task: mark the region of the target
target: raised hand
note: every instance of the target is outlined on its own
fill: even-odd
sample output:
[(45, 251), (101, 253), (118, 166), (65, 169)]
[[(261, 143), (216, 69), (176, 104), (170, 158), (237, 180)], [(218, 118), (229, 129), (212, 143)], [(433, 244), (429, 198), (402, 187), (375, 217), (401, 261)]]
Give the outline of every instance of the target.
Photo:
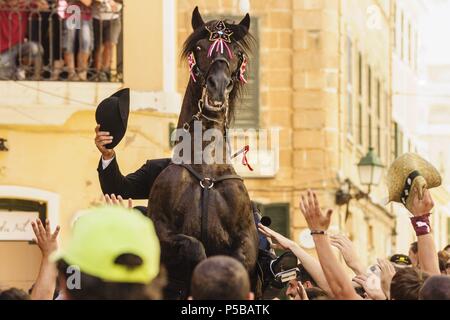
[(371, 300), (386, 300), (386, 297), (381, 288), (380, 280), (376, 275), (372, 274), (368, 275), (370, 276), (363, 275), (359, 275), (354, 278), (353, 281), (361, 285)]
[(57, 242), (57, 238), (60, 230), (60, 226), (57, 226), (54, 232), (52, 233), (50, 228), (50, 224), (48, 218), (45, 222), (45, 228), (40, 219), (36, 219), (36, 221), (32, 223), (32, 228), (36, 237), (34, 240), (37, 244), (44, 258), (48, 258), (53, 252), (57, 250), (58, 247)]
[(111, 205), (120, 206), (125, 208), (132, 209), (133, 207), (132, 199), (130, 197), (128, 200), (126, 205), (123, 199), (120, 195), (116, 197), (113, 193), (110, 197), (108, 194), (105, 194), (104, 197), (105, 202), (107, 205)]
[(113, 139), (109, 132), (106, 132), (100, 131), (100, 125), (95, 126), (95, 134), (96, 132), (95, 141), (96, 146), (101, 153), (104, 160), (109, 160), (113, 158), (115, 154), (114, 150), (112, 149), (108, 149), (104, 146), (112, 143)]
[(423, 192), (423, 197), (424, 198), (420, 199), (419, 192), (415, 192), (415, 195), (411, 209), (411, 213), (416, 217), (425, 215), (430, 213), (434, 206), (434, 203), (429, 190), (425, 189)]
[(360, 261), (353, 244), (350, 239), (343, 235), (330, 235), (331, 245), (337, 248), (341, 253), (346, 263), (357, 275), (365, 273), (365, 270)]
[(260, 232), (264, 235), (272, 240), (274, 249), (291, 250), (294, 244), (295, 243), (291, 240), (278, 233), (267, 227), (259, 223), (258, 228), (259, 232)]
[(306, 198), (303, 194), (301, 197), (300, 204), (300, 208), (305, 218), (309, 228), (312, 231), (327, 231), (330, 225), (331, 221), (331, 216), (333, 211), (330, 209), (324, 214), (321, 209), (316, 194), (310, 190), (308, 190)]
[(381, 288), (383, 292), (388, 299), (390, 299), (390, 288), (392, 280), (396, 272), (395, 268), (394, 267), (390, 261), (386, 259), (378, 259), (378, 265), (380, 266), (381, 272)]
[(297, 289), (297, 293), (294, 299), (295, 300), (309, 300), (308, 296), (304, 287), (300, 281), (298, 281)]

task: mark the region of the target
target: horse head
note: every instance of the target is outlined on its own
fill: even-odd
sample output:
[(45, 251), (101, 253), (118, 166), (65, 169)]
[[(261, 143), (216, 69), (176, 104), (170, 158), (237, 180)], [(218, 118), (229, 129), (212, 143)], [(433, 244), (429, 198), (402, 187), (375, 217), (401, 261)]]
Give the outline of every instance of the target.
[(251, 18), (248, 14), (237, 24), (227, 20), (213, 20), (205, 23), (197, 6), (192, 15), (192, 24), (193, 32), (185, 42), (183, 48), (182, 56), (188, 60), (190, 74), (191, 78), (189, 86), (194, 89), (193, 96), (197, 97), (191, 104), (190, 116), (203, 115), (208, 119), (214, 119), (227, 127), (234, 114), (234, 105), (241, 89), (246, 82), (246, 70), (249, 56), (254, 39), (249, 32)]

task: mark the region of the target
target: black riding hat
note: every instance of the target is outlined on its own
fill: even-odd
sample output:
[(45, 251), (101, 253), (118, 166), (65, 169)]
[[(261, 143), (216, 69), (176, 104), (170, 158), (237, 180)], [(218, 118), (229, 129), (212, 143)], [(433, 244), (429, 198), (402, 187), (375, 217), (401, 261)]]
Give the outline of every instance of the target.
[(112, 149), (120, 143), (126, 132), (128, 122), (129, 112), (130, 93), (128, 88), (119, 91), (101, 102), (97, 108), (95, 116), (97, 124), (100, 124), (100, 131), (104, 131), (109, 132), (112, 137), (113, 135), (113, 142), (104, 146), (108, 149)]

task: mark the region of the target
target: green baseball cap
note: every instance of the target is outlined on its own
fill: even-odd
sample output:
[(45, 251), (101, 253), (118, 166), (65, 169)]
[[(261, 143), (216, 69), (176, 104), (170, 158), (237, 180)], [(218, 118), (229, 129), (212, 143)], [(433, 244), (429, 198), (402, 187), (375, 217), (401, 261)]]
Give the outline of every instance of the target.
[[(74, 223), (70, 239), (63, 248), (55, 253), (51, 258), (54, 262), (62, 259), (68, 264), (78, 266), (82, 272), (109, 282), (149, 284), (159, 273), (160, 267), (160, 245), (152, 221), (137, 211), (115, 206), (105, 206), (84, 211)], [(125, 254), (133, 254), (142, 259), (142, 264), (132, 268), (116, 263), (116, 259)]]

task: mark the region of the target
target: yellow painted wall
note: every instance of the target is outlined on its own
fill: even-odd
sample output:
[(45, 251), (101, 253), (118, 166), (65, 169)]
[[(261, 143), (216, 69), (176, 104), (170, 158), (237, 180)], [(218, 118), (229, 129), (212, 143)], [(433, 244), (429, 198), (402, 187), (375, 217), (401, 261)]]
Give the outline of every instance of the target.
[(163, 27), (163, 0), (126, 0), (124, 8), (124, 22), (123, 26), (124, 34), (124, 77), (125, 85), (139, 91), (163, 91), (163, 35), (161, 31)]

